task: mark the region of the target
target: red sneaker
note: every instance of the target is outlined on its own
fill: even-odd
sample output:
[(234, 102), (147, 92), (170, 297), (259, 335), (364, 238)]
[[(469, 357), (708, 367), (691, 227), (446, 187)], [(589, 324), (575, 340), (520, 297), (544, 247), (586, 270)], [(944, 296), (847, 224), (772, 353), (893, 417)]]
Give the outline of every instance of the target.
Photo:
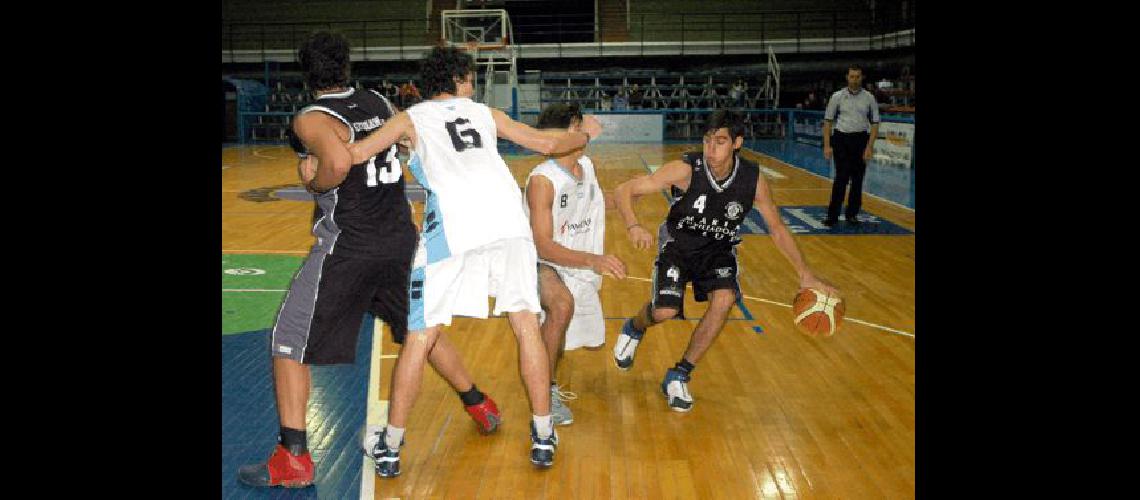
[(314, 473), (315, 468), (309, 451), (299, 455), (292, 455), (283, 445), (278, 444), (266, 463), (246, 465), (239, 468), (238, 479), (248, 485), (261, 487), (280, 486), (288, 488), (296, 488), (307, 487), (313, 483)]
[(482, 434), (489, 434), (495, 432), (501, 422), (501, 418), (499, 410), (490, 396), (485, 394), (485, 398), (483, 402), (478, 404), (465, 406), (466, 410), (474, 420)]

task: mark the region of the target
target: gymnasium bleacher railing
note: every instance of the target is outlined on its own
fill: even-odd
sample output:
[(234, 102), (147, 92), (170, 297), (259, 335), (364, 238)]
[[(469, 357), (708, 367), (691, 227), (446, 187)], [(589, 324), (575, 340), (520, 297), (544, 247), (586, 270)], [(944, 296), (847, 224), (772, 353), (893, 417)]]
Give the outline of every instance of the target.
[[(630, 14), (628, 23), (606, 23), (603, 17), (530, 15), (512, 17), (519, 57), (585, 57), (599, 55), (672, 55), (705, 54), (712, 55), (762, 53), (769, 44), (782, 53), (874, 50), (915, 45), (913, 23), (900, 23), (875, 16), (870, 9), (852, 10), (763, 11), (716, 14), (701, 13), (643, 12)], [(338, 31), (344, 34), (355, 49), (354, 60), (399, 60), (418, 59), (437, 42), (438, 32), (429, 18), (315, 22), (222, 22), (222, 62), (294, 62), (297, 46), (308, 32), (321, 29)]]

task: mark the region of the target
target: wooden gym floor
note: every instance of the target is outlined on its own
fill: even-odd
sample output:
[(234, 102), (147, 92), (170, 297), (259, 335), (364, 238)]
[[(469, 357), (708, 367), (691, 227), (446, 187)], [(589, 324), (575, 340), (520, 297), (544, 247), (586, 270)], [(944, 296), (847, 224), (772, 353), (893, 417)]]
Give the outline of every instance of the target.
[[(615, 210), (606, 216), (606, 249), (626, 262), (629, 279), (605, 278), (600, 296), (607, 319), (607, 345), (596, 351), (579, 350), (566, 353), (556, 379), (579, 398), (569, 402), (575, 423), (558, 428), (560, 442), (552, 469), (537, 471), (528, 461), (530, 413), (517, 369), (517, 348), (505, 317), (482, 320), (458, 318), (445, 333), (458, 346), (479, 387), (496, 399), (505, 419), (497, 435), (479, 436), (453, 391), (429, 369), (411, 419), (402, 456), (402, 476), (374, 481), (374, 498), (911, 498), (915, 490), (914, 235), (797, 235), (796, 241), (816, 274), (840, 288), (847, 303), (847, 321), (833, 339), (809, 339), (793, 330), (790, 303), (798, 284), (793, 271), (766, 235), (746, 235), (738, 250), (745, 298), (732, 312), (719, 338), (695, 369), (690, 387), (696, 401), (692, 413), (670, 412), (658, 388), (665, 370), (681, 357), (691, 331), (706, 308), (686, 293), (687, 320), (672, 320), (648, 331), (631, 370), (623, 373), (613, 365), (610, 348), (622, 322), (648, 300), (654, 252), (634, 250)], [(256, 202), (256, 194), (297, 185), (294, 156), (286, 146), (244, 146), (223, 149), (222, 254), (305, 255), (311, 243), (311, 201)], [(606, 191), (698, 145), (590, 145), (602, 188)], [(767, 168), (775, 202), (780, 205), (826, 206), (831, 181), (748, 150), (743, 153)], [(369, 391), (369, 410), (383, 418), (392, 367), (398, 348), (385, 333), (376, 348), (379, 380)], [(864, 211), (914, 232), (914, 211), (865, 195)], [(637, 201), (638, 218), (648, 227), (656, 227), (668, 212), (666, 197), (652, 195)], [(509, 156), (507, 162), (520, 184), (541, 158), (535, 155)], [(422, 203), (416, 203), (416, 220), (422, 216)]]

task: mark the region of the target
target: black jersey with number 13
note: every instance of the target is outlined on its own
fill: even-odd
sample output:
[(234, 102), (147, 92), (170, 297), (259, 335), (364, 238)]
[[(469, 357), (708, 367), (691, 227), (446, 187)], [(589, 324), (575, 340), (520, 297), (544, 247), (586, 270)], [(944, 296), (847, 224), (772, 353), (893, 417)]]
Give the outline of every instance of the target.
[[(318, 244), (326, 247), (330, 253), (362, 258), (404, 258), (414, 250), (416, 236), (405, 192), (405, 182), (397, 154), (397, 149), (394, 145), (366, 161), (352, 166), (344, 181), (336, 188), (316, 197), (318, 207), (313, 232), (318, 239)], [(330, 115), (348, 126), (352, 142), (358, 142), (377, 130), (394, 114), (386, 99), (373, 91), (360, 91), (350, 89), (344, 92), (324, 95), (298, 113), (317, 111)]]
[(704, 252), (730, 249), (740, 241), (739, 232), (740, 225), (752, 208), (759, 171), (757, 163), (734, 156), (733, 167), (728, 176), (718, 182), (703, 157), (702, 152), (683, 153), (682, 159), (691, 169), (691, 178), (688, 189), (682, 193), (675, 186), (673, 190), (674, 200), (664, 226), (663, 245), (685, 252)]

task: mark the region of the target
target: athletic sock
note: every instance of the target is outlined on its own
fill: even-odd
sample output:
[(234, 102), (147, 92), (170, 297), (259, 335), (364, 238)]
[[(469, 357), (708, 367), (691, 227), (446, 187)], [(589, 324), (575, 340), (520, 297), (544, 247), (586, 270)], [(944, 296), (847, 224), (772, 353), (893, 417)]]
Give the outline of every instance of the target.
[(307, 439), (305, 430), (293, 429), (282, 426), (280, 429), (279, 440), (281, 445), (287, 449), (292, 455), (300, 455), (307, 452)]
[(387, 424), (385, 431), (385, 445), (391, 449), (398, 449), (402, 440), (406, 428), (397, 428)]
[(473, 384), (470, 390), (463, 392), (458, 392), (460, 398), (465, 406), (470, 406), (482, 403), (485, 399), (485, 395)]
[(685, 359), (683, 357), (679, 362), (675, 364), (674, 369), (679, 371), (683, 373), (684, 375), (689, 376), (691, 372), (696, 366)]
[(553, 426), (552, 415), (540, 416), (536, 415), (532, 415), (538, 437), (541, 439), (546, 439), (550, 437), (553, 431)]

